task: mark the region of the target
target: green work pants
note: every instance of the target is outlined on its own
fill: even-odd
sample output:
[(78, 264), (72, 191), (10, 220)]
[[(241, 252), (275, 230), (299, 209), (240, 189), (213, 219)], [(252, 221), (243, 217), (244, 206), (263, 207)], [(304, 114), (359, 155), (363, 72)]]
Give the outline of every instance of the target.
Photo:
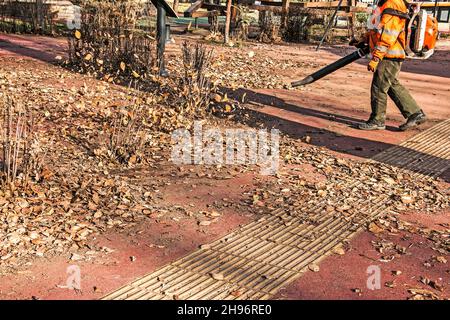
[(379, 64), (374, 74), (371, 87), (371, 107), (372, 111), (371, 115), (371, 119), (379, 123), (384, 123), (385, 121), (388, 95), (394, 102), (405, 118), (407, 118), (411, 115), (420, 111), (420, 108), (417, 103), (404, 86), (400, 84), (398, 77), (401, 67), (402, 61), (383, 59)]

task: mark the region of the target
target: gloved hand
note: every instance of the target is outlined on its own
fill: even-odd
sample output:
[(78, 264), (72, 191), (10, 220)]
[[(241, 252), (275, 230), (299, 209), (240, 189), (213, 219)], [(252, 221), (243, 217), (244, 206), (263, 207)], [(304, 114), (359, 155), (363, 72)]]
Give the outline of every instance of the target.
[(368, 67), (368, 71), (376, 72), (375, 71), (380, 61), (380, 59), (376, 57), (373, 57), (371, 61), (369, 62)]

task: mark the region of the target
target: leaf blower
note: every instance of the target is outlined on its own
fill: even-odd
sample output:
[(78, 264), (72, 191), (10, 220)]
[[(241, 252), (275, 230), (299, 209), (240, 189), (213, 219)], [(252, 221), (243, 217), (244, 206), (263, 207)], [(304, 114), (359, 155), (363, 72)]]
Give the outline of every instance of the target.
[[(409, 6), (409, 13), (401, 16), (407, 20), (405, 25), (406, 41), (405, 53), (407, 58), (416, 59), (427, 59), (433, 54), (438, 35), (438, 24), (436, 18), (430, 15), (424, 10), (420, 9), (420, 4), (413, 4)], [(364, 44), (358, 48), (358, 50), (340, 59), (309, 75), (301, 80), (292, 82), (290, 86), (294, 87), (306, 85), (312, 83), (337, 70), (369, 54), (370, 52), (369, 46)]]

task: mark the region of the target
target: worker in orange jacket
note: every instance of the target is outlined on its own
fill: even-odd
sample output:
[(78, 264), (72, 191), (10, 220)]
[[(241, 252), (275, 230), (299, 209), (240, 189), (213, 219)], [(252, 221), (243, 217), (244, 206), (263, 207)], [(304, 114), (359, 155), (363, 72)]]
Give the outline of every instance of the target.
[(405, 26), (408, 11), (407, 4), (402, 0), (380, 0), (377, 5), (368, 21), (368, 32), (360, 42), (354, 41), (350, 43), (359, 46), (363, 44), (368, 44), (371, 50), (371, 59), (368, 65), (368, 70), (374, 72), (371, 88), (371, 107), (372, 111), (369, 120), (359, 125), (359, 129), (366, 130), (380, 130), (385, 129), (385, 121), (387, 102), (387, 95), (391, 98), (407, 120), (399, 129), (403, 131), (416, 126), (426, 121), (426, 116), (405, 87), (400, 84), (398, 77), (403, 62), (406, 56), (404, 48), (406, 43)]

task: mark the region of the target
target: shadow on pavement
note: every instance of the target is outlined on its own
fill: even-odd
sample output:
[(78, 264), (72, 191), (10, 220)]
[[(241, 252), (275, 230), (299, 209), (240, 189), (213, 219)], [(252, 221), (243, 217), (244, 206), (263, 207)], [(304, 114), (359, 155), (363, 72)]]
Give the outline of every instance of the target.
[[(42, 49), (34, 48), (16, 43), (16, 42), (0, 38), (0, 50), (4, 50), (14, 54), (28, 57), (48, 63), (51, 63), (55, 61), (55, 56), (61, 53), (61, 48), (55, 45), (53, 45), (55, 53), (48, 52), (48, 49)], [(19, 38), (18, 41), (23, 40)], [(8, 37), (12, 37), (9, 34)]]
[[(450, 182), (450, 176), (449, 172), (450, 164), (450, 160), (393, 144), (356, 137), (341, 134), (328, 130), (285, 119), (274, 115), (270, 115), (261, 111), (256, 107), (245, 110), (249, 114), (248, 121), (244, 121), (247, 125), (260, 129), (255, 119), (262, 121), (266, 127), (280, 130), (280, 132), (294, 139), (300, 140), (306, 136), (311, 138), (309, 143), (316, 146), (326, 148), (332, 151), (359, 157), (370, 159), (376, 155), (393, 147), (396, 154), (400, 153), (404, 154), (404, 158), (389, 157), (379, 160), (382, 162), (400, 168), (431, 175), (437, 172), (442, 173), (439, 177), (446, 182)], [(353, 125), (361, 121), (347, 116), (337, 115), (287, 104), (282, 100), (276, 97), (270, 96), (271, 99), (277, 101), (271, 107), (292, 111), (308, 116), (312, 116), (348, 125)], [(269, 99), (267, 95), (257, 93), (252, 90), (241, 89), (233, 92), (241, 97), (244, 92), (247, 93), (246, 99), (246, 103), (251, 104), (256, 101), (262, 104)], [(390, 131), (396, 131), (399, 129), (391, 127)], [(433, 171), (428, 169), (432, 163)]]
[[(307, 116), (311, 116), (347, 125), (353, 127), (355, 127), (363, 121), (362, 119), (353, 118), (348, 116), (343, 115), (334, 113), (311, 109), (288, 103), (286, 103), (284, 99), (281, 99), (274, 96), (256, 92), (252, 90), (248, 89), (242, 89), (242, 88), (228, 93), (229, 96), (233, 96), (236, 98), (242, 97), (245, 93), (245, 102), (252, 104), (268, 104), (268, 101), (270, 101), (270, 105), (277, 108)], [(399, 131), (398, 127), (388, 126), (387, 125), (386, 130), (391, 131)]]

